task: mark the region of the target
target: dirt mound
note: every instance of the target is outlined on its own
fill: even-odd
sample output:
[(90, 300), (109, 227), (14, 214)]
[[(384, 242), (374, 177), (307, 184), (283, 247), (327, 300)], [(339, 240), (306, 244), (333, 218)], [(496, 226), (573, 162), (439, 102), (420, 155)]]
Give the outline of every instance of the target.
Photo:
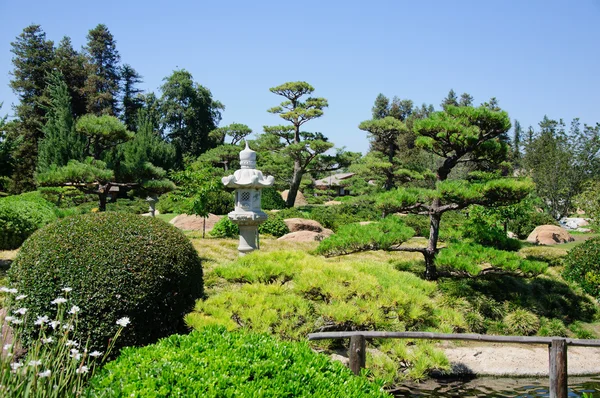
[(304, 242), (320, 241), (327, 237), (328, 229), (323, 232), (317, 232), (313, 231), (301, 230), (302, 231), (292, 232), (281, 237), (277, 239), (281, 241)]
[[(182, 230), (198, 230), (202, 232), (205, 218), (194, 215), (181, 214), (172, 219), (170, 222), (172, 224), (176, 227)], [(210, 215), (206, 218), (206, 230), (207, 232), (213, 229), (214, 225), (223, 217), (212, 214), (208, 214)]]
[[(303, 192), (298, 191), (295, 199), (294, 206), (295, 207), (308, 205), (308, 203), (305, 198), (305, 196), (301, 193)], [(286, 201), (289, 193), (289, 190), (284, 190), (281, 194), (282, 198)]]
[(305, 231), (309, 231), (320, 232), (324, 230), (323, 226), (318, 222), (314, 220), (299, 218), (290, 218), (288, 219), (284, 219), (284, 221), (290, 231), (290, 232)]
[(552, 225), (542, 225), (535, 228), (528, 237), (527, 240), (528, 242), (540, 245), (552, 245), (560, 243), (564, 243), (574, 241), (574, 239), (565, 229), (558, 226)]

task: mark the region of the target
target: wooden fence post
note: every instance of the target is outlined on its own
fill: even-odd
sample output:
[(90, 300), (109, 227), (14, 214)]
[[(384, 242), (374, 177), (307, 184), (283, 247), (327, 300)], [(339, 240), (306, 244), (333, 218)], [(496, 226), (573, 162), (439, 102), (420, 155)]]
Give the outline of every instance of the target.
[(364, 368), (366, 363), (366, 338), (362, 335), (355, 335), (351, 337), (350, 341), (349, 356), (349, 365), (351, 369), (355, 375), (359, 375), (362, 368)]
[(549, 358), (550, 398), (567, 398), (568, 393), (567, 372), (567, 345), (565, 339), (553, 339), (549, 347)]

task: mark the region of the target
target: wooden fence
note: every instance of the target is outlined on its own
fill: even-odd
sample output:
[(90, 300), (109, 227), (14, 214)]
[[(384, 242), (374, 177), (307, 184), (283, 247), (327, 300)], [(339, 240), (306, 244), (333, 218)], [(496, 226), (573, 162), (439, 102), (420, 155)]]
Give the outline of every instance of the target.
[(366, 355), (366, 339), (383, 338), (411, 339), (446, 340), (477, 341), (503, 343), (534, 344), (543, 344), (549, 346), (549, 364), (550, 398), (567, 398), (568, 393), (567, 380), (567, 345), (573, 346), (600, 347), (600, 340), (573, 339), (556, 337), (497, 336), (474, 334), (447, 334), (423, 332), (389, 332), (367, 331), (353, 331), (349, 332), (331, 332), (313, 333), (308, 335), (308, 340), (337, 339), (350, 338), (349, 359), (350, 368), (355, 374), (359, 374), (361, 369), (365, 367)]

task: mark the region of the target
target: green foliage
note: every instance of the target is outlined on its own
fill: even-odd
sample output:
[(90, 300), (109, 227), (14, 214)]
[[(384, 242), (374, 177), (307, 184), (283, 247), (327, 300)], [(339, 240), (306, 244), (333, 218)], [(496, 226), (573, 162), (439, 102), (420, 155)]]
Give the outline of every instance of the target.
[[(113, 212), (135, 214), (141, 214), (148, 213), (149, 206), (146, 200), (139, 198), (120, 198), (115, 201), (109, 201), (106, 207), (106, 211)], [(77, 214), (84, 214), (98, 211), (97, 202), (87, 202), (78, 206), (76, 209)]]
[(38, 190), (42, 198), (60, 208), (70, 208), (75, 207), (87, 202), (91, 202), (96, 199), (96, 195), (85, 194), (76, 188), (70, 187), (40, 187)]
[(218, 214), (226, 214), (233, 209), (233, 195), (225, 190), (219, 176), (221, 174), (219, 169), (206, 167), (199, 169), (188, 168), (182, 171), (171, 173), (171, 178), (177, 183), (177, 190), (170, 195), (171, 200), (176, 203), (175, 208), (176, 212), (190, 214), (194, 214), (205, 218), (209, 213)]
[(537, 333), (538, 335), (552, 337), (552, 336), (563, 337), (568, 337), (568, 330), (564, 324), (560, 319), (553, 319), (541, 318), (541, 325)]
[(557, 247), (535, 246), (529, 246), (531, 247), (526, 247), (519, 250), (519, 254), (524, 257), (528, 260), (539, 261), (543, 261), (547, 263), (551, 266), (557, 266), (562, 265), (562, 261), (567, 255), (567, 251), (563, 249)]
[(521, 309), (517, 309), (505, 315), (503, 322), (506, 326), (507, 330), (510, 334), (527, 336), (536, 334), (540, 326), (540, 320), (534, 313)]
[(381, 219), (381, 213), (375, 208), (373, 199), (369, 197), (359, 197), (335, 206), (314, 206), (306, 209), (310, 211), (308, 217), (320, 223), (326, 228), (336, 231), (342, 226), (352, 223), (363, 221), (375, 221)]
[(430, 224), (429, 217), (423, 215), (419, 215), (409, 214), (402, 217), (402, 221), (409, 227), (415, 231), (415, 236), (423, 237), (428, 238), (430, 230)]
[(526, 239), (531, 232), (538, 226), (543, 225), (558, 225), (557, 221), (550, 214), (533, 210), (535, 211), (528, 212), (515, 218), (515, 219), (508, 222), (508, 230), (516, 234), (519, 239)]
[(53, 221), (57, 218), (56, 213), (56, 208), (50, 203), (46, 201), (36, 192), (32, 192), (15, 196), (0, 198), (0, 250), (10, 250), (18, 248), (31, 234), (41, 227)]
[(227, 216), (223, 216), (213, 227), (213, 228), (209, 233), (210, 237), (221, 238), (234, 238), (239, 236), (239, 227), (235, 224)]
[(500, 250), (513, 251), (517, 251), (521, 248), (521, 244), (520, 240), (508, 238), (503, 230), (494, 225), (490, 225), (482, 219), (476, 218), (471, 218), (464, 224), (462, 233), (463, 237), (483, 246), (492, 247)]
[(564, 266), (563, 277), (580, 285), (585, 292), (596, 298), (600, 298), (600, 238), (595, 238), (587, 241), (571, 250), (563, 261)]
[(321, 241), (315, 252), (322, 255), (328, 256), (332, 256), (368, 250), (388, 250), (403, 243), (409, 239), (414, 235), (414, 230), (408, 227), (397, 217), (393, 216), (389, 216), (378, 222), (364, 225), (356, 224), (350, 224), (340, 227), (337, 233)]
[(277, 214), (270, 214), (265, 222), (259, 225), (258, 230), (260, 234), (265, 234), (270, 235), (276, 237), (280, 237), (290, 232), (289, 229), (281, 217)]
[[(158, 397), (187, 396), (220, 397), (230, 396), (241, 397), (273, 396), (282, 397), (388, 397), (379, 385), (368, 382), (365, 377), (355, 377), (347, 367), (322, 355), (312, 352), (306, 343), (282, 342), (265, 335), (241, 332), (230, 333), (221, 328), (212, 327), (193, 332), (188, 335), (175, 335), (143, 348), (126, 348), (117, 360), (107, 365), (90, 383), (91, 396), (98, 397), (147, 396)], [(163, 366), (166, 359), (169, 366)]]
[(585, 328), (582, 324), (583, 323), (576, 321), (578, 322), (574, 322), (570, 325), (569, 326), (569, 330), (574, 334), (576, 338), (581, 339), (595, 339), (597, 338), (596, 334)]
[(577, 206), (585, 212), (586, 216), (594, 220), (594, 224), (600, 224), (600, 181), (596, 180), (597, 181), (590, 181), (585, 184), (582, 193), (577, 196), (574, 201)]
[(464, 272), (470, 275), (475, 275), (497, 269), (529, 275), (536, 275), (544, 272), (547, 268), (547, 264), (543, 262), (526, 260), (516, 253), (496, 249), (470, 243), (454, 243), (440, 251), (435, 261), (436, 266), (450, 269), (455, 271)]
[[(116, 331), (115, 318), (130, 317), (132, 325), (122, 335), (117, 347), (148, 344), (172, 333), (183, 330), (182, 315), (192, 307), (194, 300), (203, 295), (202, 271), (201, 262), (196, 251), (186, 237), (179, 231), (160, 220), (128, 214), (108, 212), (71, 217), (61, 220), (38, 231), (24, 243), (9, 272), (9, 278), (18, 289), (28, 293), (22, 304), (32, 313), (38, 315), (50, 314), (52, 310), (51, 301), (62, 294), (61, 289), (65, 287), (73, 288), (72, 302), (81, 308), (78, 327), (74, 335), (80, 342), (89, 339), (89, 348), (103, 350)], [(34, 319), (29, 318), (25, 326), (28, 333), (33, 334), (36, 328), (33, 324)]]
[(68, 184), (80, 185), (93, 187), (97, 183), (103, 184), (114, 180), (114, 174), (112, 170), (107, 169), (105, 162), (88, 157), (83, 163), (76, 160), (70, 160), (66, 166), (59, 167), (55, 165), (51, 165), (47, 170), (36, 174), (36, 183), (42, 186), (58, 186)]
[(262, 190), (261, 201), (261, 208), (264, 210), (280, 210), (286, 208), (285, 202), (280, 194), (275, 188), (269, 187)]
[(132, 132), (128, 131), (125, 125), (120, 120), (113, 116), (106, 115), (98, 116), (91, 114), (85, 114), (77, 120), (76, 127), (77, 132), (83, 135), (87, 141), (87, 148), (89, 148), (88, 156), (92, 156), (96, 159), (100, 159), (103, 152), (108, 149), (130, 140), (135, 136)]

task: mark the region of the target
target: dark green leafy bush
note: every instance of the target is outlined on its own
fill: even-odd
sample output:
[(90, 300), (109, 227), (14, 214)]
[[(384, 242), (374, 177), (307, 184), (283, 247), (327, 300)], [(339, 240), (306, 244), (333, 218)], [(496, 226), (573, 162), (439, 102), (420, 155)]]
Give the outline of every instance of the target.
[(102, 350), (117, 329), (116, 320), (128, 316), (132, 322), (117, 342), (117, 346), (149, 344), (167, 335), (184, 330), (183, 315), (193, 307), (195, 300), (203, 295), (202, 266), (197, 253), (187, 238), (179, 231), (161, 220), (129, 214), (107, 212), (69, 217), (40, 229), (24, 243), (9, 273), (10, 282), (21, 292), (28, 295), (22, 302), (32, 315), (25, 327), (31, 333), (37, 329), (32, 324), (36, 317), (54, 312), (51, 301), (61, 296), (63, 287), (72, 287), (71, 301), (81, 308), (76, 336), (83, 344), (89, 336), (90, 347)]
[[(126, 198), (120, 198), (115, 201), (108, 201), (105, 209), (110, 212), (114, 212), (134, 214), (141, 214), (149, 212), (149, 205), (145, 199), (139, 198), (128, 199)], [(98, 208), (98, 201), (93, 202), (87, 202), (82, 204), (77, 207), (78, 214), (84, 214), (92, 212), (97, 212)]]
[(550, 214), (536, 211), (532, 211), (519, 216), (515, 219), (508, 222), (508, 230), (516, 234), (519, 239), (526, 239), (531, 232), (538, 226), (543, 225), (558, 225), (557, 221), (553, 218)]
[(503, 230), (495, 226), (476, 222), (468, 222), (464, 224), (462, 233), (463, 237), (483, 246), (492, 247), (500, 250), (513, 251), (518, 251), (521, 247), (521, 242), (516, 239), (512, 239), (507, 237)]
[(564, 267), (563, 275), (566, 279), (579, 284), (585, 292), (593, 296), (597, 299), (600, 298), (600, 238), (595, 238), (587, 241), (571, 250), (563, 261)]
[(422, 215), (409, 214), (401, 218), (407, 226), (415, 230), (415, 236), (423, 237), (428, 238), (430, 230), (430, 221), (428, 216)]
[(309, 208), (310, 210), (309, 218), (319, 222), (325, 227), (335, 231), (342, 226), (355, 222), (366, 221), (375, 221), (381, 219), (381, 212), (376, 208), (374, 200), (367, 198), (353, 198), (353, 200), (340, 205), (324, 206), (314, 206)]
[(55, 206), (41, 198), (38, 192), (31, 192), (22, 195), (5, 197), (0, 199), (0, 250), (10, 250), (18, 248), (31, 234), (39, 228), (53, 221), (57, 218)]
[(280, 210), (286, 208), (286, 204), (281, 195), (275, 188), (266, 188), (262, 190), (261, 201), (261, 208), (264, 210)]
[(224, 216), (216, 223), (213, 228), (209, 233), (210, 236), (217, 238), (234, 238), (239, 236), (239, 227), (235, 224), (226, 216)]
[(549, 319), (543, 318), (541, 321), (541, 326), (537, 334), (541, 336), (546, 336), (550, 337), (554, 336), (561, 337), (568, 337), (568, 330), (564, 324), (560, 319)]
[(343, 365), (311, 351), (306, 343), (282, 342), (265, 335), (239, 332), (231, 333), (222, 328), (213, 327), (194, 332), (188, 335), (175, 335), (143, 348), (126, 348), (117, 360), (106, 365), (102, 372), (91, 380), (91, 395), (97, 397), (272, 397), (389, 397), (378, 384), (371, 383), (364, 377), (356, 377)]
[(289, 229), (281, 217), (276, 213), (274, 214), (270, 214), (267, 220), (263, 223), (259, 225), (258, 230), (260, 234), (264, 234), (271, 235), (275, 237), (280, 237), (290, 232)]

